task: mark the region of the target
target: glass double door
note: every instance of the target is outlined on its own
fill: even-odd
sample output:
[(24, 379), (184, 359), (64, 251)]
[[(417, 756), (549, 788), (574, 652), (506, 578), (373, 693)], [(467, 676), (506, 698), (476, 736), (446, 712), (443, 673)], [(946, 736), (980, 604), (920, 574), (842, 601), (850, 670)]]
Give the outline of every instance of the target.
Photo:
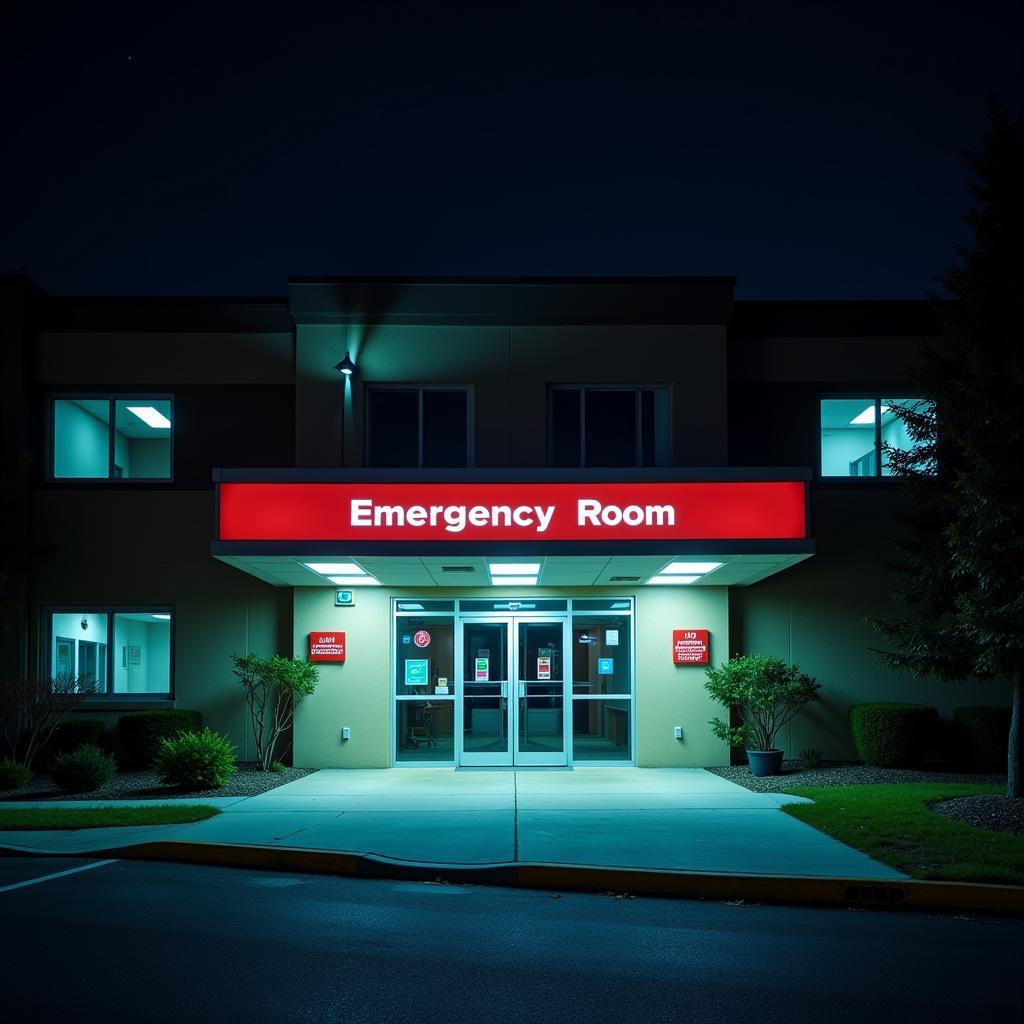
[(460, 765), (498, 766), (525, 765), (559, 766), (567, 764), (567, 709), (565, 652), (567, 648), (568, 621), (565, 616), (510, 616), (502, 617), (461, 617), (458, 643), (461, 665), (458, 670), (457, 702), (460, 710), (458, 761)]

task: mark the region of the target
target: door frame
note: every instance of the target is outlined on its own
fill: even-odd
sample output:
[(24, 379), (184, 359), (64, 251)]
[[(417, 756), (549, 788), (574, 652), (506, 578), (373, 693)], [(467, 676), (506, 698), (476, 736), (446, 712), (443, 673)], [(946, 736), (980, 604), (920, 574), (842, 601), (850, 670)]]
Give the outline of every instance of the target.
[[(511, 613), (502, 611), (493, 613), (479, 612), (456, 616), (455, 669), (455, 758), (457, 767), (514, 767), (525, 766), (564, 767), (568, 765), (571, 739), (571, 617), (569, 612), (543, 612)], [(518, 750), (521, 689), (526, 684), (520, 679), (519, 652), (519, 625), (528, 622), (562, 624), (562, 750), (558, 752), (522, 752)], [(464, 748), (465, 654), (464, 625), (473, 623), (502, 624), (507, 628), (506, 678), (502, 693), (505, 704), (508, 750), (490, 753), (465, 752)]]

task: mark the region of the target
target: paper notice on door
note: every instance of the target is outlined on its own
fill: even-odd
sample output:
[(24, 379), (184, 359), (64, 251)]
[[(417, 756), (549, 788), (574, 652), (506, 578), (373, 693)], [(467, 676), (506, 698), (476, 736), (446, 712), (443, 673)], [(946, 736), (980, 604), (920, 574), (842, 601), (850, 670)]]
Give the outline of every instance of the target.
[(475, 681), (480, 682), (485, 682), (489, 680), (489, 658), (485, 657), (477, 657), (475, 660)]
[(605, 629), (605, 642), (606, 646), (617, 646), (619, 643), (619, 629)]
[(551, 656), (539, 656), (537, 659), (537, 680), (550, 680), (551, 676)]

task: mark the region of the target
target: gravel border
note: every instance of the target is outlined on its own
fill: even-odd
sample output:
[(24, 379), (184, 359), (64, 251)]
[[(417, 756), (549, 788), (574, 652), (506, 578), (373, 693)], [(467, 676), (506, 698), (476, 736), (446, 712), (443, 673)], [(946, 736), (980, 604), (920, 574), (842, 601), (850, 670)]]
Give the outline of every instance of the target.
[(1012, 799), (1003, 794), (980, 794), (936, 802), (930, 808), (936, 813), (968, 825), (1024, 837), (1024, 799)]
[(847, 762), (826, 762), (818, 769), (806, 769), (800, 760), (783, 761), (782, 775), (759, 777), (753, 776), (748, 765), (718, 766), (705, 769), (752, 791), (761, 793), (778, 792), (792, 786), (830, 787), (856, 785), (912, 783), (958, 783), (1006, 785), (1006, 774), (978, 774), (958, 772), (945, 772), (879, 767)]
[(160, 799), (190, 797), (247, 797), (262, 794), (310, 774), (317, 769), (287, 768), (278, 773), (257, 770), (253, 764), (241, 764), (227, 785), (218, 789), (184, 791), (175, 787), (162, 786), (156, 771), (119, 771), (103, 786), (91, 792), (75, 794), (62, 791), (52, 781), (48, 775), (38, 774), (21, 789), (0, 791), (0, 802), (24, 802), (54, 800), (102, 800), (106, 801)]

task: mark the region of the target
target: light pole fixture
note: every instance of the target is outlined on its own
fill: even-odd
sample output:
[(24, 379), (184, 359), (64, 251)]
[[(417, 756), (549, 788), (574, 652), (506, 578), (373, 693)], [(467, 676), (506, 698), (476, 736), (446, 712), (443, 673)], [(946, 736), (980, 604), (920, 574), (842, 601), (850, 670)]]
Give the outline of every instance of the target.
[(352, 360), (348, 351), (346, 351), (345, 356), (342, 361), (335, 365), (335, 369), (339, 371), (348, 378), (357, 375), (357, 367), (354, 361)]

